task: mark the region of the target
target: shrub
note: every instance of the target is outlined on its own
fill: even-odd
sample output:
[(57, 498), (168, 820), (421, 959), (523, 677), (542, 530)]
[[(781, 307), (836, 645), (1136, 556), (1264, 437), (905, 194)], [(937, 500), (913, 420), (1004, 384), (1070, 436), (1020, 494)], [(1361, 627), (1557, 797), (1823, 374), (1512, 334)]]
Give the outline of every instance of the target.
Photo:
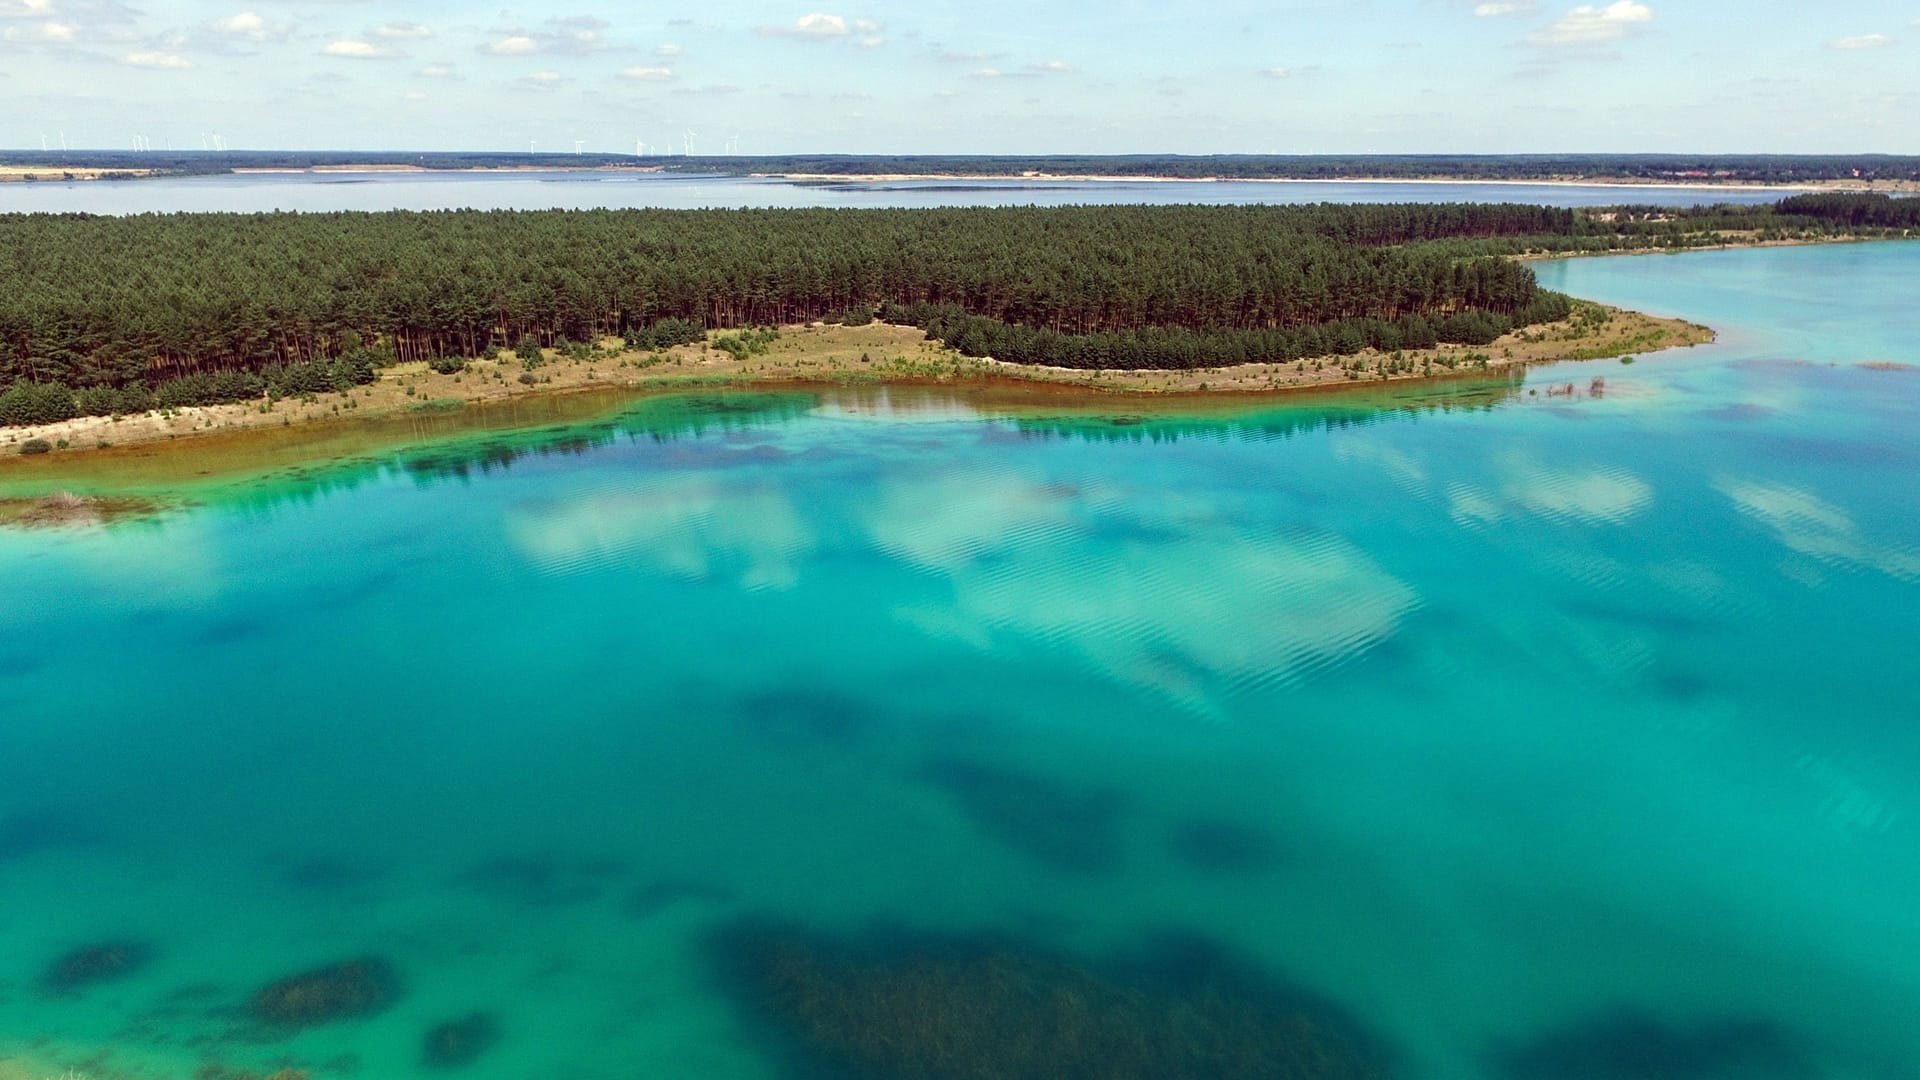
[(31, 439), (21, 444), (19, 453), (23, 455), (37, 455), (50, 453), (54, 447), (46, 440), (42, 439)]
[(467, 368), (468, 362), (466, 358), (457, 356), (436, 357), (429, 362), (429, 367), (437, 373), (444, 375), (453, 375), (462, 372)]
[(538, 340), (532, 334), (522, 336), (515, 348), (515, 355), (530, 367), (539, 365), (543, 358), (542, 350)]
[(65, 386), (59, 383), (17, 382), (0, 395), (0, 425), (25, 426), (52, 423), (73, 418), (78, 412), (73, 393)]

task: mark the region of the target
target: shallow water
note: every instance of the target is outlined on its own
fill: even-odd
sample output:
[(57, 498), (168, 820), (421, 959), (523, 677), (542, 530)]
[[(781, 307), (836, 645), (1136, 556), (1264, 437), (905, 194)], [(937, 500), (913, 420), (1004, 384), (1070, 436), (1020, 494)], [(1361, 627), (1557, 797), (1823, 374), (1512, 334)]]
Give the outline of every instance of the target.
[[(1723, 343), (1664, 356), (1535, 369), (1514, 384), (1462, 384), (1394, 404), (1327, 398), (1128, 417), (932, 390), (654, 397), (530, 432), (470, 431), (322, 469), (205, 489), (197, 507), (99, 532), (0, 532), (0, 1073), (184, 1078), (202, 1066), (311, 1068), (315, 1077), (418, 1075), (427, 1029), (483, 1010), (500, 1036), (457, 1075), (779, 1077), (819, 1064), (738, 979), (766, 925), (866, 973), (835, 985), (897, 987), (904, 971), (948, 970), (948, 994), (1009, 992), (962, 959), (992, 941), (1013, 972), (1097, 971), (1172, 934), (1338, 1012), (1405, 1078), (1920, 1076), (1920, 709), (1920, 523), (1911, 494), (1920, 456), (1920, 246), (1884, 244), (1541, 264), (1548, 286), (1714, 324)], [(249, 997), (273, 979), (368, 955), (391, 964), (398, 985), (376, 1014), (293, 1030), (248, 1018)], [(120, 976), (49, 994), (41, 972), (70, 949), (137, 942), (151, 957)], [(1179, 998), (1193, 980), (1148, 964), (1133, 1002)]]
[(244, 174), (118, 182), (0, 183), (0, 212), (83, 212), (105, 214), (190, 211), (194, 212), (594, 208), (883, 207), (1184, 203), (1219, 204), (1344, 202), (1507, 202), (1574, 207), (1654, 203), (1664, 205), (1774, 202), (1787, 193), (1779, 190), (1599, 185), (1200, 181), (1048, 181), (954, 180), (879, 182), (799, 182), (768, 178), (663, 174), (554, 172), (492, 173)]

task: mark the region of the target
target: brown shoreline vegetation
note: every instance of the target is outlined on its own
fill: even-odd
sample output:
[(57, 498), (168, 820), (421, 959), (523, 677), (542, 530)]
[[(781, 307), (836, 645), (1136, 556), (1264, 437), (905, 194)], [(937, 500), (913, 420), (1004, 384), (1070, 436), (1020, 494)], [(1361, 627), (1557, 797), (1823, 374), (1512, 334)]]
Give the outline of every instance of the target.
[(668, 391), (694, 388), (893, 384), (1000, 383), (1128, 397), (1194, 395), (1263, 395), (1477, 373), (1548, 362), (1618, 357), (1710, 342), (1714, 332), (1697, 324), (1580, 302), (1571, 320), (1522, 329), (1483, 347), (1449, 346), (1384, 354), (1370, 349), (1354, 356), (1173, 371), (1078, 370), (1014, 364), (962, 356), (915, 328), (880, 323), (851, 327), (818, 323), (784, 328), (764, 354), (740, 356), (712, 345), (727, 334), (711, 333), (708, 342), (652, 353), (624, 350), (617, 339), (606, 339), (593, 357), (579, 360), (549, 349), (529, 384), (522, 383), (522, 363), (510, 354), (471, 362), (463, 373), (437, 374), (418, 362), (384, 368), (377, 383), (337, 394), (153, 411), (134, 416), (78, 418), (39, 426), (0, 429), (0, 476), (24, 463), (22, 449), (32, 442), (54, 448), (46, 457), (252, 429), (377, 416), (453, 412), (474, 405), (588, 390)]

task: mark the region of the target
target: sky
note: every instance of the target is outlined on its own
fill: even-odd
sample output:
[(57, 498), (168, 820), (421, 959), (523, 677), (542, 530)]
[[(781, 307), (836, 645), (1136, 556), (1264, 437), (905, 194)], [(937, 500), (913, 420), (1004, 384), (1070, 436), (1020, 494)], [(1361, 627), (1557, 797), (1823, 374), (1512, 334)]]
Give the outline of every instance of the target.
[(1920, 0), (1600, 0), (1291, 0), (1279, 3), (1116, 0), (985, 0), (937, 4), (866, 0), (667, 0), (615, 3), (569, 0), (542, 7), (442, 0), (0, 0), (0, 147), (198, 148), (216, 136), (229, 149), (588, 151), (730, 153), (1129, 153), (1920, 152)]

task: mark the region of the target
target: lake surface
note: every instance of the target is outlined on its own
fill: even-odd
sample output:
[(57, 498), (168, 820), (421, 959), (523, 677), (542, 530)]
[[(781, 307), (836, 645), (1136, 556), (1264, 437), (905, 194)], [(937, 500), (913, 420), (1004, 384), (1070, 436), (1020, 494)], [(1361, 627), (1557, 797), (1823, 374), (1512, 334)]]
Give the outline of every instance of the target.
[(0, 183), (0, 212), (84, 212), (93, 213), (431, 210), (435, 209), (893, 207), (1178, 203), (1223, 204), (1343, 202), (1506, 202), (1569, 207), (1632, 204), (1684, 205), (1775, 202), (1788, 191), (1645, 186), (1311, 182), (1049, 181), (962, 180), (817, 183), (743, 177), (550, 171), (499, 173), (248, 174), (119, 182)]
[[(0, 1077), (181, 1077), (299, 1065), (317, 1078), (424, 1076), (433, 1045), (474, 1052), (456, 1076), (597, 1078), (968, 1075), (1005, 1062), (1025, 1024), (1046, 1026), (1054, 1070), (1000, 1075), (1111, 1075), (1132, 1049), (1073, 1003), (1177, 1039), (1203, 1075), (1266, 1075), (1312, 1051), (1323, 1075), (1516, 1080), (1899, 1078), (1920, 1076), (1920, 513), (1920, 245), (1884, 244), (1543, 263), (1542, 280), (1578, 295), (1690, 317), (1724, 329), (1720, 345), (1368, 399), (1316, 398), (1168, 415), (1101, 415), (1063, 400), (1004, 407), (940, 389), (653, 397), (601, 418), (511, 435), (479, 431), (300, 475), (205, 488), (198, 507), (104, 530), (0, 534)], [(276, 980), (341, 963), (333, 979), (268, 990)], [(1076, 1045), (1114, 1066), (1077, 1071)], [(1163, 1056), (1138, 1075), (1179, 1075)]]

